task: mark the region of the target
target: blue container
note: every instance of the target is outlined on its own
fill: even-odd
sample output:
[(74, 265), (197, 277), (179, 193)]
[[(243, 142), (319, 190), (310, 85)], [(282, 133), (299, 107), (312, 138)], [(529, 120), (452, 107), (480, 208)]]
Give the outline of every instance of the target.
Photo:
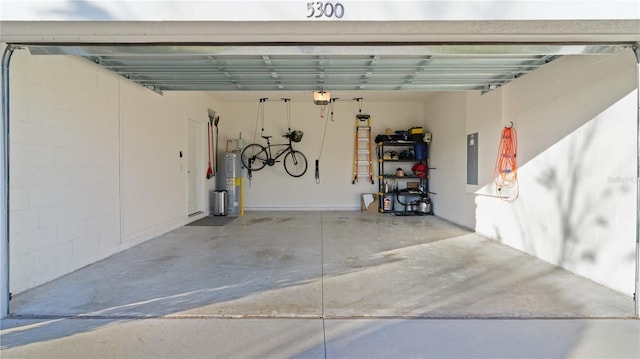
[(415, 159), (418, 160), (425, 160), (426, 158), (426, 143), (422, 142), (421, 142), (414, 144), (414, 149)]

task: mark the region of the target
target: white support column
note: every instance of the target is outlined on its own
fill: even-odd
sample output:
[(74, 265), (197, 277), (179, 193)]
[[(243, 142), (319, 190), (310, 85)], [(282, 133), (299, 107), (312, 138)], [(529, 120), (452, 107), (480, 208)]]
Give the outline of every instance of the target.
[(9, 313), (9, 302), (10, 298), (9, 285), (9, 63), (14, 50), (13, 45), (8, 45), (5, 50), (2, 57), (2, 88), (1, 92), (2, 102), (2, 142), (0, 148), (3, 161), (2, 169), (0, 173), (0, 186), (2, 190), (0, 202), (0, 318), (3, 319), (7, 317)]

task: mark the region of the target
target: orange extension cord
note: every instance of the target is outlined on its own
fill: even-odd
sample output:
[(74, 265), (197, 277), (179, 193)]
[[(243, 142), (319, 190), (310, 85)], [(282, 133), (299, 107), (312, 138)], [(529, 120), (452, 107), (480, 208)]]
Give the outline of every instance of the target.
[[(506, 127), (502, 130), (498, 154), (494, 170), (494, 181), (496, 185), (496, 190), (498, 197), (508, 202), (513, 202), (519, 197), (519, 187), (517, 177), (517, 135), (512, 123), (509, 127)], [(502, 188), (514, 188), (515, 193), (507, 194), (502, 192)]]

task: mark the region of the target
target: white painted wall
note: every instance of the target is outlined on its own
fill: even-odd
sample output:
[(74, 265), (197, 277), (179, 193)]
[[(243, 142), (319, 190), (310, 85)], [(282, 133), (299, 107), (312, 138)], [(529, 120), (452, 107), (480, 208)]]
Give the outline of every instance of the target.
[[(445, 94), (428, 100), (425, 109), (428, 127), (434, 132), (432, 166), (440, 168), (444, 162), (448, 171), (432, 170), (432, 189), (439, 194), (433, 198), (437, 215), (468, 227), (475, 228), (478, 233), (497, 240), (629, 295), (634, 292), (635, 250), (636, 161), (636, 98), (637, 74), (633, 53), (627, 52), (612, 57), (580, 56), (563, 58), (500, 89), (487, 94)], [(492, 180), (500, 130), (511, 120), (518, 132), (520, 198), (512, 205), (497, 198)], [(463, 144), (467, 134), (478, 131), (480, 139), (480, 187), (466, 186), (466, 152), (458, 149), (453, 160), (441, 152), (452, 142)], [(441, 121), (444, 114), (462, 100), (467, 114), (446, 117), (447, 122)]]
[(11, 261), (11, 291), (15, 293), (42, 283), (113, 253), (119, 244), (118, 157), (117, 78), (99, 75), (99, 70), (87, 66), (79, 61), (66, 58), (37, 58), (29, 56), (25, 51), (17, 51), (13, 57), (11, 69), (11, 106), (10, 231)]
[[(201, 210), (207, 213), (209, 209), (207, 194), (215, 185), (215, 179), (206, 180), (207, 158), (206, 151), (207, 141), (206, 137), (208, 116), (207, 106), (213, 108), (217, 107), (213, 99), (201, 93), (166, 93), (161, 96), (138, 86), (127, 83), (126, 94), (121, 95), (121, 125), (120, 134), (122, 153), (121, 157), (123, 240), (137, 243), (182, 225), (188, 212), (186, 198), (187, 142), (187, 121), (190, 119), (201, 124), (201, 169), (199, 175), (202, 187), (207, 189), (200, 196)], [(181, 150), (184, 157), (178, 157)]]
[[(299, 178), (290, 177), (284, 170), (282, 162), (253, 173), (252, 181), (245, 181), (245, 209), (250, 210), (281, 209), (341, 209), (354, 210), (360, 208), (360, 193), (378, 193), (377, 177), (374, 186), (365, 180), (359, 180), (356, 184), (352, 184), (354, 143), (355, 135), (355, 117), (358, 112), (358, 104), (350, 99), (336, 102), (334, 110), (334, 121), (330, 121), (330, 115), (327, 110), (324, 118), (320, 118), (320, 107), (313, 104), (311, 94), (303, 100), (291, 100), (291, 115), (292, 129), (304, 130), (304, 136), (301, 142), (294, 145), (295, 149), (299, 150), (306, 155), (309, 165), (307, 173)], [(417, 101), (399, 102), (367, 101), (365, 93), (361, 113), (371, 114), (372, 137), (384, 132), (387, 127), (397, 130), (404, 130), (423, 124), (423, 104)], [(239, 138), (240, 131), (247, 144), (254, 142), (265, 144), (264, 140), (260, 138), (261, 120), (256, 125), (259, 99), (254, 102), (229, 102), (221, 104), (225, 114), (220, 121), (220, 143), (223, 147), (228, 139)], [(284, 141), (281, 136), (288, 128), (284, 102), (279, 100), (265, 102), (265, 135), (273, 135), (272, 143)], [(320, 183), (316, 185), (315, 174), (315, 160), (319, 158), (325, 125), (327, 126), (325, 142), (320, 160)], [(378, 173), (376, 164), (375, 149), (373, 149), (374, 175)], [(224, 153), (226, 149), (222, 147), (219, 152)]]
[[(89, 264), (181, 225), (187, 221), (185, 160), (178, 157), (179, 150), (186, 150), (186, 118), (202, 123), (202, 144), (206, 145), (207, 107), (216, 107), (216, 100), (202, 94), (167, 94), (161, 96), (117, 77), (83, 60), (66, 57), (36, 57), (19, 50), (14, 54), (11, 65), (11, 148), (10, 215), (11, 291), (16, 294)], [(205, 181), (206, 147), (202, 151), (202, 185), (213, 188), (214, 180)], [(201, 194), (202, 210), (208, 211), (206, 190)]]
[(432, 133), (432, 139), (430, 151), (430, 167), (434, 168), (429, 171), (430, 191), (434, 193), (431, 197), (434, 212), (439, 216), (468, 228), (473, 228), (475, 224), (473, 216), (473, 196), (466, 192), (466, 120), (467, 114), (466, 95), (465, 92), (439, 93), (425, 101), (425, 128)]

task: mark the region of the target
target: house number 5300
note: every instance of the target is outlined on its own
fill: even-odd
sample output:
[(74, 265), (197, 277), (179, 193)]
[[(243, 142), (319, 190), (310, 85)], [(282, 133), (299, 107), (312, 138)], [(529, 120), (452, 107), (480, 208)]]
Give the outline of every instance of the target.
[(331, 18), (333, 17), (338, 18), (342, 18), (344, 15), (344, 6), (339, 2), (325, 2), (317, 1), (315, 2), (307, 2), (307, 12), (308, 10), (307, 18), (319, 18), (324, 17)]

